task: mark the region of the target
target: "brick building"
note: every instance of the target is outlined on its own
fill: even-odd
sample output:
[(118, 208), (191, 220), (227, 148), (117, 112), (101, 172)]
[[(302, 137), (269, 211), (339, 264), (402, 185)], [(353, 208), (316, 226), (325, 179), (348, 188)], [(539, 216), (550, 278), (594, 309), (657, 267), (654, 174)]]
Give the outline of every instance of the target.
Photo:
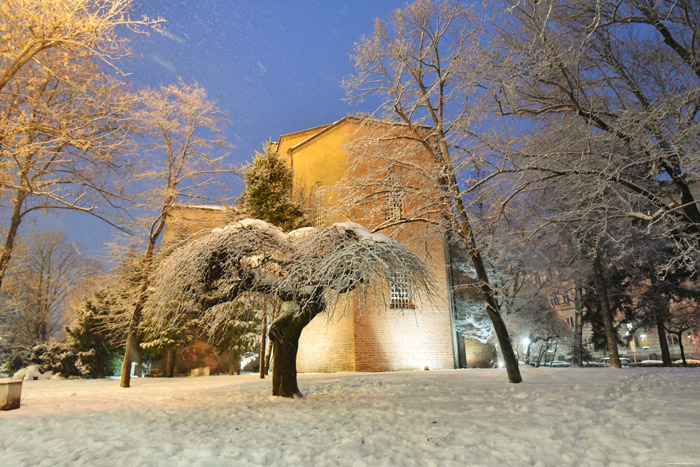
[[(445, 233), (417, 222), (381, 231), (407, 246), (424, 259), (432, 270), (438, 293), (430, 301), (411, 294), (410, 288), (398, 278), (390, 284), (390, 303), (376, 297), (363, 300), (370, 306), (361, 307), (351, 303), (346, 314), (331, 310), (316, 317), (302, 332), (296, 366), (300, 372), (377, 371), (420, 369), (443, 369), (467, 366), (467, 354), (470, 366), (492, 367), (496, 363), (493, 348), (463, 337), (464, 327), (459, 326), (460, 316), (483, 308), (483, 303), (474, 293), (462, 289), (453, 296), (453, 281), (470, 281), (460, 267), (455, 267), (453, 257), (464, 258), (448, 244)], [(414, 208), (410, 197), (395, 196), (402, 187), (379, 198), (372, 206), (339, 208), (339, 186), (348, 172), (351, 156), (346, 149), (348, 143), (363, 136), (362, 120), (355, 117), (346, 117), (337, 122), (280, 136), (272, 148), (288, 162), (294, 173), (294, 199), (304, 207), (315, 227), (350, 220), (374, 230), (389, 218)], [(229, 209), (207, 206), (178, 206), (169, 213), (165, 237), (166, 242), (183, 234), (194, 234), (200, 230), (221, 226), (238, 217)], [(431, 161), (420, 150), (409, 153), (414, 162), (429, 168)], [(407, 131), (402, 125), (378, 122), (395, 132)], [(432, 206), (436, 217), (440, 212)], [(412, 180), (402, 180), (407, 185)]]
[[(319, 315), (305, 328), (301, 336), (297, 364), (300, 372), (377, 371), (432, 368), (440, 369), (464, 366), (464, 344), (456, 329), (452, 283), (451, 252), (444, 233), (417, 223), (381, 231), (409, 247), (426, 261), (432, 269), (438, 288), (437, 297), (433, 302), (410, 296), (407, 288), (398, 281), (391, 284), (391, 301), (387, 310), (382, 304), (370, 309), (351, 306), (349, 316), (337, 316), (331, 312)], [(402, 186), (376, 199), (370, 206), (338, 206), (341, 195), (339, 187), (353, 166), (347, 145), (356, 139), (366, 137), (366, 130), (358, 117), (346, 117), (334, 123), (280, 136), (274, 147), (294, 170), (294, 196), (310, 214), (316, 226), (349, 220), (359, 223), (373, 230), (389, 219), (413, 208), (412, 201), (400, 193)], [(409, 150), (411, 161), (429, 167), (430, 163), (425, 152)], [(403, 125), (379, 122), (395, 134), (407, 131)], [(385, 177), (396, 176), (388, 168), (374, 167), (376, 173)], [(402, 180), (407, 185), (412, 180)]]

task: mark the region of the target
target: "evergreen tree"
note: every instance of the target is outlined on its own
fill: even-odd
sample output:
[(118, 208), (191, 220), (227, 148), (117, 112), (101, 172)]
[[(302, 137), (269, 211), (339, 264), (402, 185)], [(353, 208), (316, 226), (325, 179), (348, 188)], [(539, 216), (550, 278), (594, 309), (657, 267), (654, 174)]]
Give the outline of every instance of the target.
[(272, 148), (271, 142), (264, 145), (263, 153), (256, 152), (254, 160), (242, 168), (246, 183), (246, 187), (241, 199), (241, 203), (249, 212), (252, 217), (264, 220), (285, 230), (289, 231), (309, 225), (301, 208), (291, 200), (291, 192), (293, 181), (293, 172)]
[(113, 299), (106, 289), (97, 289), (92, 296), (84, 299), (80, 307), (75, 310), (76, 320), (74, 326), (65, 328), (70, 349), (76, 353), (78, 363), (83, 375), (95, 378), (102, 378), (112, 375), (111, 361), (116, 351), (108, 329), (107, 322), (114, 307)]

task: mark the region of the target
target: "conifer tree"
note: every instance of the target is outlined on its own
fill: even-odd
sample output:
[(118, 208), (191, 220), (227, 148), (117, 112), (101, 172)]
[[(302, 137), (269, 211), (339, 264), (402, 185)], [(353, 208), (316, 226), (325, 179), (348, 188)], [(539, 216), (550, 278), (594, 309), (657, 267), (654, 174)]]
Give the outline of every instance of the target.
[(281, 228), (285, 231), (290, 231), (308, 225), (301, 208), (291, 200), (291, 192), (293, 181), (293, 172), (272, 148), (271, 142), (264, 145), (263, 153), (256, 152), (253, 162), (241, 168), (247, 184), (240, 203), (248, 210), (251, 217), (266, 221)]

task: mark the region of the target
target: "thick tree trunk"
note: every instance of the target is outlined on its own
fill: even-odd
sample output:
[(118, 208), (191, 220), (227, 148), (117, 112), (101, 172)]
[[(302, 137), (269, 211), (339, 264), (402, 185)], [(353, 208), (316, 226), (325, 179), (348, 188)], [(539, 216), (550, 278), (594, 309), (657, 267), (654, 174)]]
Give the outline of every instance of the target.
[(574, 345), (572, 366), (582, 367), (583, 363), (583, 340), (582, 336), (583, 324), (582, 317), (583, 313), (582, 298), (582, 291), (581, 280), (577, 278), (575, 281), (575, 303), (574, 326)]
[(663, 313), (658, 309), (654, 311), (655, 319), (657, 330), (662, 356), (663, 366), (672, 367), (672, 363), (665, 330)]
[(616, 368), (621, 368), (621, 363), (619, 357), (616, 336), (613, 321), (612, 311), (610, 305), (607, 292), (607, 288), (604, 273), (598, 252), (596, 250), (593, 262), (597, 290), (599, 298), (601, 311), (603, 319), (605, 332), (609, 354), (610, 366)]
[(259, 373), (260, 379), (264, 379), (265, 375), (265, 352), (266, 348), (267, 324), (267, 313), (264, 309), (262, 318), (261, 329), (261, 334), (260, 355), (259, 360), (260, 364)]
[(297, 379), (296, 360), (298, 348), (298, 338), (294, 339), (290, 334), (286, 338), (280, 341), (273, 341), (273, 350), (275, 353), (275, 366), (273, 370), (272, 383), (272, 395), (284, 397), (303, 397), (298, 387)]
[(310, 300), (298, 314), (292, 310), (284, 311), (271, 323), (269, 335), (275, 357), (272, 380), (272, 392), (273, 396), (290, 397), (302, 397), (297, 382), (296, 360), (300, 336), (303, 329), (316, 315), (325, 309), (325, 303), (320, 299), (315, 299), (312, 304)]

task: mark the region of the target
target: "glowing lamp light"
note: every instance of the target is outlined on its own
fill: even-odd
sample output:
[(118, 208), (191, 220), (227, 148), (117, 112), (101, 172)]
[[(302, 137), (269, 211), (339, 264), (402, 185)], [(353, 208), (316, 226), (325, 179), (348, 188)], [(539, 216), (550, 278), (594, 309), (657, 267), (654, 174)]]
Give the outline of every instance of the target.
[(529, 337), (525, 337), (522, 341), (522, 343), (524, 346), (528, 346), (530, 342), (530, 341)]

